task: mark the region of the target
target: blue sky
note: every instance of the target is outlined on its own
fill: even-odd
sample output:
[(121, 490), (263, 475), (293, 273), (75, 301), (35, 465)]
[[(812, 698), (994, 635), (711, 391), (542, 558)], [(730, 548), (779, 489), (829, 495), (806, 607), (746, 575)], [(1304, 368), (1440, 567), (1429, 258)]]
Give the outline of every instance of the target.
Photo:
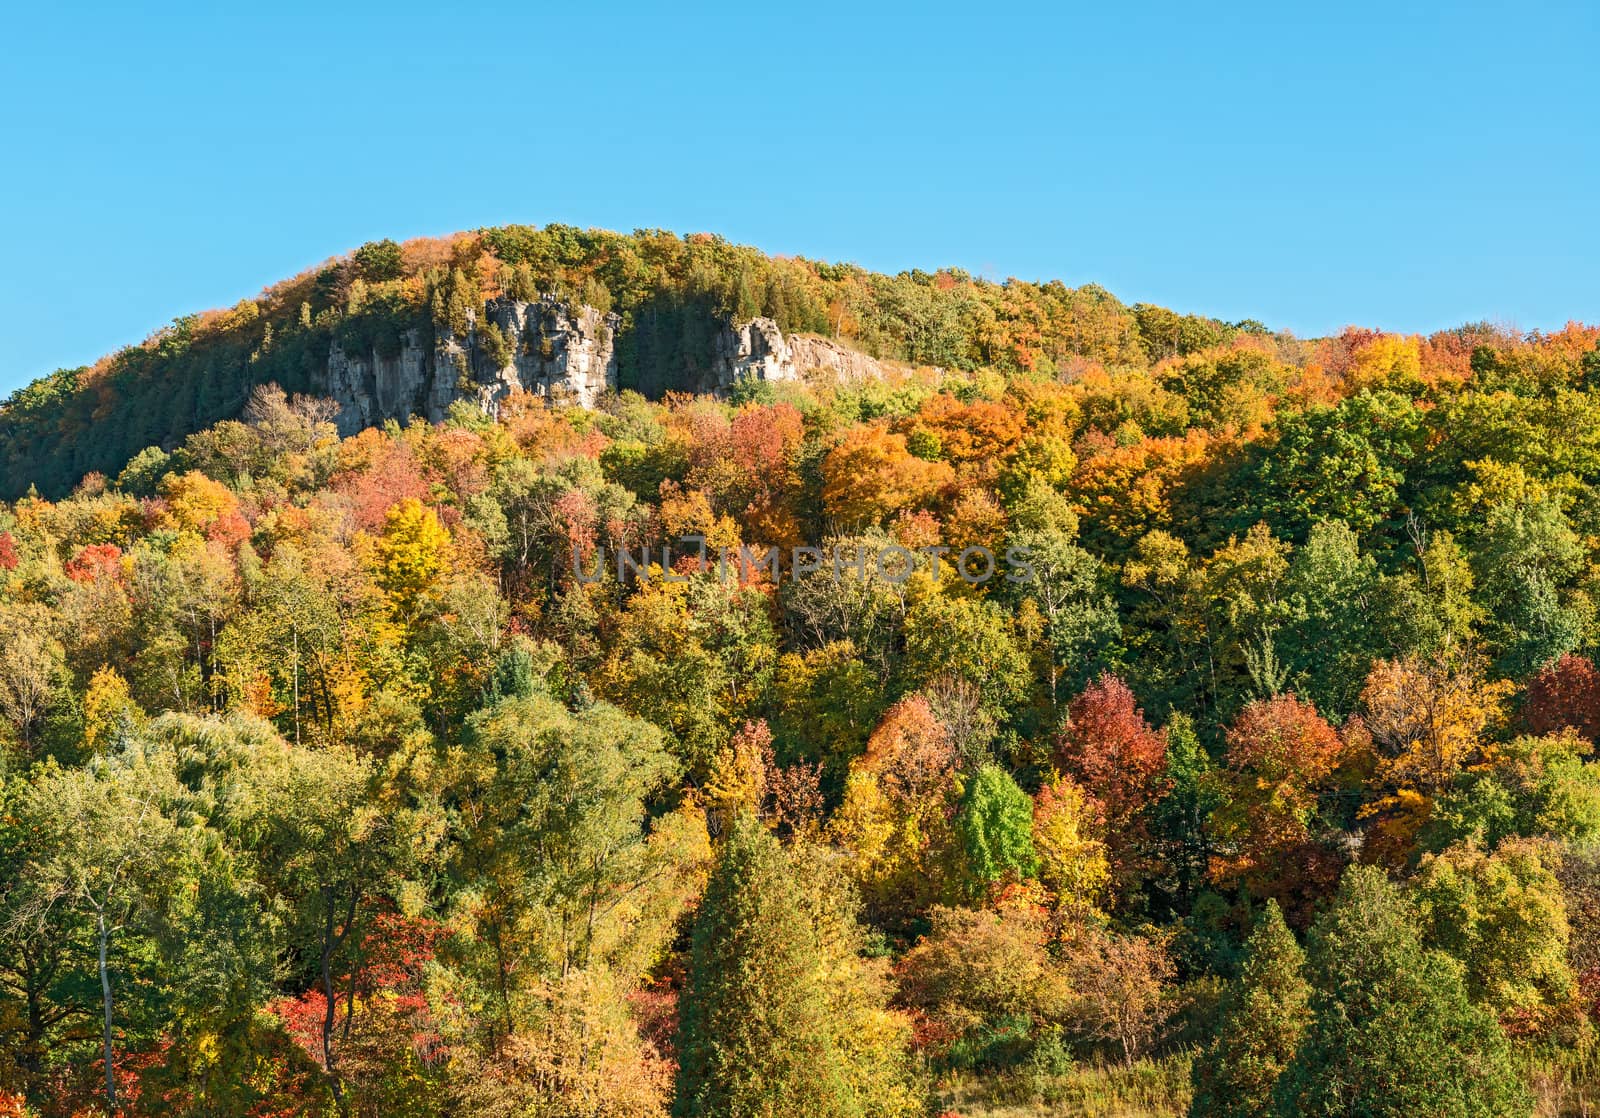
[(384, 5), (12, 6), (0, 68), (0, 244), (0, 391), (139, 339), (175, 315), (229, 303), (360, 242), (510, 222), (711, 230), (773, 252), (852, 260), (885, 271), (955, 265), (988, 275), (1102, 283), (1124, 298), (1321, 334), (1351, 323), (1422, 332), (1483, 317), (1534, 329), (1600, 316), (1600, 87), (1592, 76), (1597, 10), (1576, 4), (1409, 4), (873, 5), (830, 1), (797, 4), (635, 5)]

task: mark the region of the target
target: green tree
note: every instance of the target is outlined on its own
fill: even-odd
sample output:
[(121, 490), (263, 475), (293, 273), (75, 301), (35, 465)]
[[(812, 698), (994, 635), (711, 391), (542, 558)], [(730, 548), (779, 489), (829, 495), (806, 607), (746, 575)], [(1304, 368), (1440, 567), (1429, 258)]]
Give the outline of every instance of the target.
[(831, 783), (842, 783), (844, 771), (850, 760), (860, 755), (883, 710), (884, 697), (872, 670), (857, 657), (854, 645), (847, 641), (834, 642), (804, 654), (786, 654), (780, 659), (772, 690), (775, 732), (780, 746), (779, 760), (788, 763), (795, 760), (822, 763)]
[(1286, 595), (1290, 545), (1274, 537), (1264, 522), (1254, 526), (1241, 538), (1232, 538), (1212, 555), (1205, 565), (1201, 592), (1206, 600), (1208, 633), (1214, 634), (1218, 675), (1215, 698), (1219, 713), (1228, 716), (1252, 697), (1270, 697), (1284, 690), (1287, 671), (1278, 650), (1279, 633), (1291, 615), (1291, 604)]
[(56, 633), (58, 627), (56, 617), (42, 605), (28, 602), (0, 601), (0, 712), (16, 732), (18, 743), (25, 754), (31, 752), (35, 733), (62, 682), (63, 670), (63, 650)]
[(1475, 559), (1478, 570), (1477, 582), (1491, 618), (1487, 633), (1499, 653), (1495, 666), (1497, 675), (1523, 679), (1577, 647), (1595, 614), (1587, 595), (1571, 590), (1570, 583), (1583, 570), (1585, 555), (1582, 543), (1554, 501), (1547, 499), (1535, 502), (1497, 505), (1489, 511)]
[(391, 239), (386, 238), (381, 240), (367, 243), (356, 249), (352, 255), (352, 261), (359, 276), (369, 283), (378, 283), (399, 278), (403, 273), (403, 255), (401, 247)]
[(779, 657), (765, 595), (755, 589), (723, 584), (712, 570), (680, 582), (654, 578), (633, 595), (619, 620), (610, 655), (595, 678), (598, 693), (635, 716), (648, 719), (668, 734), (676, 756), (702, 775), (736, 726), (749, 717), (765, 693)]
[(1380, 625), (1392, 649), (1427, 656), (1454, 652), (1473, 642), (1476, 628), (1485, 613), (1473, 598), (1474, 577), (1466, 556), (1449, 531), (1429, 533), (1414, 525), (1412, 544), (1415, 553), (1412, 567), (1382, 582), (1380, 597)]
[(695, 920), (679, 1037), (679, 1064), (674, 1112), (680, 1118), (768, 1118), (804, 1114), (838, 1116), (912, 1115), (921, 1109), (904, 1071), (904, 1031), (899, 1019), (883, 1010), (883, 989), (872, 982), (857, 957), (859, 930), (825, 863), (803, 849), (787, 851), (757, 821), (741, 813), (730, 828)]
[(1367, 673), (1381, 652), (1375, 620), (1378, 577), (1375, 559), (1361, 553), (1356, 534), (1342, 521), (1322, 521), (1312, 526), (1307, 542), (1294, 553), (1286, 578), (1291, 617), (1278, 644), (1292, 690), (1310, 701), (1329, 719), (1340, 722), (1355, 710)]
[(1211, 816), (1223, 803), (1224, 797), (1211, 775), (1214, 769), (1197, 736), (1191, 717), (1177, 712), (1167, 721), (1166, 775), (1170, 786), (1152, 810), (1151, 835), (1162, 850), (1162, 859), (1172, 877), (1172, 895), (1180, 910), (1189, 910), (1196, 890), (1204, 884), (1212, 856)]
[(252, 851), (265, 907), (285, 914), (287, 938), (305, 981), (322, 995), (317, 1054), (336, 1098), (344, 1106), (350, 1079), (341, 1063), (341, 1047), (350, 1039), (365, 962), (363, 951), (375, 917), (404, 894), (432, 837), (418, 829), (418, 817), (402, 785), (348, 747), (332, 745), (317, 749), (291, 747), (265, 722), (241, 716), (216, 721), (170, 713), (151, 725), (151, 735), (165, 740), (196, 778), (213, 808), (215, 825)]
[(1525, 839), (1508, 841), (1491, 855), (1469, 843), (1423, 858), (1412, 893), (1425, 945), (1447, 952), (1464, 966), (1467, 995), (1502, 1017), (1520, 1010), (1546, 1009), (1567, 1001), (1577, 989), (1568, 961), (1570, 930), (1561, 887), (1549, 864), (1559, 855), (1546, 844)]
[(1530, 1113), (1532, 1100), (1511, 1062), (1508, 1042), (1490, 1013), (1468, 1002), (1460, 966), (1442, 952), (1424, 949), (1405, 898), (1377, 867), (1355, 866), (1347, 871), (1334, 901), (1313, 926), (1308, 943), (1308, 977), (1313, 988), (1312, 1021), (1276, 1090), (1277, 1113), (1285, 1117), (1334, 1115), (1411, 1116), (1422, 1114), (1452, 1118), (1509, 1118)]
[(1219, 1015), (1215, 1039), (1191, 1066), (1195, 1092), (1189, 1113), (1197, 1118), (1268, 1118), (1272, 1113), (1274, 1086), (1287, 1067), (1310, 1020), (1310, 989), (1304, 976), (1305, 955), (1286, 924), (1275, 901), (1268, 901), (1246, 945), (1246, 958), (1240, 975), (1230, 986)]
[(1411, 400), (1390, 390), (1363, 390), (1335, 405), (1319, 405), (1279, 418), (1276, 442), (1255, 466), (1257, 483), (1250, 488), (1253, 499), (1245, 514), (1252, 517), (1263, 515), (1296, 538), (1304, 538), (1311, 525), (1321, 519), (1339, 519), (1363, 537), (1394, 517), (1399, 509), (1406, 468), (1422, 449), (1428, 435), (1422, 411)]
[(906, 673), (914, 690), (947, 673), (975, 687), (981, 695), (986, 709), (1000, 721), (1026, 697), (1030, 681), (1027, 659), (1018, 646), (1005, 615), (993, 602), (934, 594), (912, 606), (906, 619)]
[[(820, 647), (837, 641), (849, 641), (860, 658), (872, 667), (880, 685), (888, 684), (896, 658), (900, 627), (906, 610), (906, 586), (889, 581), (870, 558), (891, 542), (889, 536), (879, 533), (853, 537), (834, 537), (824, 541), (824, 554), (842, 556), (837, 576), (792, 579), (782, 583), (781, 594), (789, 628), (806, 647)], [(858, 567), (853, 559), (865, 550), (869, 560)]]
[[(470, 862), (494, 895), (488, 908), (509, 921), (502, 943), (514, 953), (496, 959), (496, 970), (506, 974), (533, 964), (539, 974), (564, 975), (590, 966), (596, 952), (617, 940), (612, 918), (651, 876), (644, 806), (678, 771), (655, 727), (602, 702), (573, 713), (543, 693), (505, 699), (471, 719), (464, 790), (471, 798), (471, 814), (481, 821), (467, 835)], [(513, 1006), (504, 1004), (508, 1026), (515, 1024)]]
[(1010, 873), (1020, 878), (1031, 877), (1038, 869), (1038, 858), (1033, 843), (1033, 805), (1028, 796), (1004, 770), (994, 765), (985, 765), (972, 775), (963, 795), (956, 821), (956, 829), (965, 858), (968, 892), (980, 898), (987, 889)]
[(478, 336), (479, 343), (492, 368), (499, 370), (511, 365), (513, 360), (514, 350), (497, 323), (491, 321), (480, 330)]
[(1590, 744), (1570, 732), (1539, 737), (1522, 737), (1494, 746), (1486, 762), (1458, 774), (1450, 787), (1437, 796), (1420, 840), (1435, 853), (1455, 843), (1469, 840), (1487, 851), (1514, 837), (1545, 837), (1584, 845), (1600, 838), (1600, 763), (1582, 759)]
[(33, 903), (13, 916), (16, 921), (42, 928), (57, 905), (88, 923), (99, 990), (102, 1056), (107, 1109), (114, 1112), (118, 1104), (114, 1050), (119, 1019), (118, 962), (129, 939), (155, 937), (168, 903), (195, 880), (197, 828), (176, 822), (170, 810), (181, 793), (170, 768), (138, 742), (127, 742), (124, 750), (85, 769), (64, 770), (48, 765), (32, 787), (32, 803), (24, 811), (43, 831), (25, 875), (24, 893)]
[(1051, 524), (1024, 528), (1011, 535), (1007, 547), (1026, 554), (1032, 577), (1019, 587), (1020, 594), (1034, 600), (1046, 621), (1049, 652), (1049, 698), (1052, 711), (1059, 705), (1061, 678), (1066, 673), (1068, 688), (1076, 688), (1088, 679), (1094, 653), (1121, 633), (1117, 613), (1107, 589), (1103, 564), (1075, 543), (1075, 523), (1071, 532)]
[(25, 1088), (39, 1085), (49, 1054), (65, 1050), (75, 1023), (95, 1002), (96, 979), (75, 964), (95, 955), (92, 926), (70, 908), (51, 902), (55, 881), (36, 872), (35, 861), (43, 852), (40, 839), (55, 804), (41, 800), (30, 780), (0, 768), (0, 1045), (14, 1057)]

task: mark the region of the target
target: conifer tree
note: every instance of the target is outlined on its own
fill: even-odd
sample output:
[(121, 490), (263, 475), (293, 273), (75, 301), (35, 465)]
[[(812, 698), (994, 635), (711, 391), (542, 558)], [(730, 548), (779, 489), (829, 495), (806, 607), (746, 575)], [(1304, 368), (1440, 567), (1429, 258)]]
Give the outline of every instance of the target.
[(920, 1103), (903, 1072), (905, 1034), (898, 1017), (883, 1009), (883, 990), (858, 962), (859, 930), (820, 860), (786, 850), (759, 822), (743, 812), (733, 821), (706, 890), (693, 932), (688, 986), (684, 996), (674, 1114), (681, 1118), (742, 1118), (810, 1114), (843, 1118), (918, 1114)]
[(1189, 1113), (1199, 1118), (1266, 1118), (1272, 1113), (1273, 1089), (1292, 1057), (1310, 1018), (1310, 989), (1303, 974), (1305, 955), (1284, 921), (1277, 903), (1269, 900), (1247, 944), (1247, 957), (1241, 973), (1231, 987), (1221, 1011), (1218, 1032), (1213, 1044), (1193, 1065), (1194, 1096)]
[(1380, 868), (1356, 865), (1347, 871), (1335, 900), (1314, 925), (1308, 941), (1308, 977), (1313, 988), (1312, 1021), (1276, 1089), (1276, 1110), (1280, 1116), (1369, 1115), (1378, 1118), (1425, 1115), (1441, 1118), (1504, 1118), (1531, 1113), (1531, 1101), (1511, 1061), (1507, 1040), (1490, 1014), (1468, 1003), (1460, 966), (1440, 952), (1423, 949), (1407, 902)]

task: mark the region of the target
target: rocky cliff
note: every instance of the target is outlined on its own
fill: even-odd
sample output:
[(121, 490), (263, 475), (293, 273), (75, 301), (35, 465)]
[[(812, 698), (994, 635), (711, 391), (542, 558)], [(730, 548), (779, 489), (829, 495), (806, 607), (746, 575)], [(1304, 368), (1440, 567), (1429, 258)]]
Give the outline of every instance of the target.
[(405, 332), (398, 354), (386, 356), (375, 350), (364, 353), (348, 353), (335, 341), (328, 357), (326, 394), (340, 406), (336, 421), (341, 435), (349, 435), (392, 418), (403, 421), (413, 414), (442, 418), (453, 397), (447, 378), (435, 377), (435, 353), (421, 343), (421, 331), (414, 329)]
[(326, 393), (339, 404), (338, 428), (343, 435), (392, 419), (403, 421), (414, 415), (436, 422), (444, 419), (453, 401), (470, 400), (491, 415), (505, 397), (518, 390), (592, 407), (606, 390), (616, 388), (615, 318), (588, 306), (573, 307), (547, 297), (531, 303), (505, 299), (490, 300), (481, 316), (469, 311), (467, 329), (459, 335), (449, 330), (438, 331), (429, 347), (418, 329), (406, 332), (397, 354), (347, 353), (335, 343), (328, 359)]
[(758, 317), (747, 322), (728, 324), (718, 336), (712, 370), (712, 383), (696, 387), (698, 391), (726, 393), (737, 380), (749, 378), (767, 381), (795, 380), (819, 374), (842, 380), (854, 380), (881, 376), (883, 369), (877, 360), (824, 338), (808, 335), (796, 335), (786, 338), (771, 318)]
[[(492, 413), (503, 398), (518, 390), (593, 407), (604, 393), (617, 387), (615, 334), (619, 319), (586, 305), (574, 308), (547, 296), (534, 304), (499, 298), (487, 304), (483, 328), (474, 325), (461, 342), (447, 334), (441, 340), (441, 349), (459, 373), (464, 371), (468, 382), (460, 390), (471, 394), (485, 411)], [(497, 355), (485, 345), (483, 332), (492, 324), (505, 344), (505, 352)]]
[[(518, 390), (592, 408), (606, 391), (618, 388), (616, 337), (619, 319), (586, 305), (574, 307), (547, 296), (531, 303), (502, 298), (487, 302), (481, 315), (470, 311), (465, 332), (438, 331), (429, 345), (420, 329), (405, 332), (397, 353), (348, 353), (335, 343), (327, 363), (326, 394), (339, 403), (338, 428), (345, 435), (394, 419), (402, 422), (414, 415), (438, 423), (456, 400), (469, 400), (491, 415), (503, 399)], [(758, 318), (724, 325), (717, 333), (706, 382), (681, 386), (682, 390), (725, 395), (738, 380), (789, 381), (816, 374), (846, 380), (876, 377), (883, 373), (878, 361), (830, 340), (808, 335), (785, 337), (771, 318)]]

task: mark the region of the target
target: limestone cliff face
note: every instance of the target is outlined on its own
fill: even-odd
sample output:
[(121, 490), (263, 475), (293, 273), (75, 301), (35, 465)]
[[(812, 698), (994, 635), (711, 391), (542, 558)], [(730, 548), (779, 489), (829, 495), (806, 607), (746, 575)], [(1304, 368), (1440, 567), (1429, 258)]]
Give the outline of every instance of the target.
[[(336, 422), (341, 434), (348, 435), (391, 419), (403, 421), (414, 415), (436, 423), (444, 419), (455, 400), (469, 400), (491, 415), (508, 395), (519, 390), (593, 407), (607, 389), (616, 389), (615, 319), (587, 306), (574, 308), (547, 297), (533, 304), (500, 298), (487, 303), (482, 321), (470, 312), (468, 328), (460, 337), (448, 330), (438, 331), (429, 346), (421, 329), (406, 332), (398, 354), (389, 358), (377, 352), (347, 354), (335, 343), (328, 359), (326, 392), (341, 407)], [(490, 324), (499, 332), (502, 345), (490, 344)]]
[(704, 386), (706, 391), (725, 393), (738, 380), (750, 378), (767, 381), (793, 380), (798, 376), (790, 347), (774, 321), (768, 318), (759, 317), (744, 323), (728, 323), (717, 336), (716, 349), (712, 365), (713, 383)]
[(335, 342), (330, 352), (327, 369), (327, 393), (340, 407), (335, 421), (341, 435), (349, 435), (392, 418), (403, 421), (413, 414), (442, 418), (452, 399), (447, 380), (435, 376), (434, 353), (423, 343), (420, 330), (412, 329), (404, 335), (399, 353), (389, 358), (377, 352), (347, 353)]
[(793, 335), (789, 340), (793, 364), (801, 374), (825, 373), (842, 380), (876, 379), (883, 376), (884, 369), (878, 360), (828, 339), (810, 335)]
[[(339, 404), (337, 427), (345, 436), (392, 419), (403, 422), (413, 416), (441, 422), (454, 402), (466, 399), (491, 415), (512, 392), (521, 391), (593, 408), (606, 391), (617, 389), (616, 315), (603, 315), (593, 307), (568, 305), (546, 296), (532, 303), (503, 298), (489, 301), (480, 315), (470, 311), (464, 332), (408, 330), (396, 354), (347, 353), (335, 343), (328, 359), (325, 393)], [(815, 375), (850, 381), (882, 376), (878, 361), (830, 340), (808, 335), (784, 336), (771, 318), (725, 324), (717, 334), (704, 382), (677, 386), (682, 390), (725, 395), (738, 380), (791, 381)]]
[(722, 394), (727, 392), (737, 380), (748, 378), (769, 381), (787, 381), (820, 374), (843, 380), (878, 378), (884, 371), (877, 360), (827, 339), (808, 335), (795, 335), (785, 338), (771, 318), (758, 317), (747, 322), (728, 324), (718, 337), (715, 356), (712, 366), (713, 382), (702, 389)]
[(532, 304), (503, 299), (490, 302), (486, 318), (496, 326), (512, 352), (511, 362), (497, 368), (491, 356), (480, 349), (473, 354), (473, 376), (479, 384), (478, 399), (486, 411), (493, 411), (498, 402), (517, 389), (593, 407), (607, 390), (617, 388), (615, 340), (617, 316), (604, 314), (587, 305), (575, 309), (548, 298)]

